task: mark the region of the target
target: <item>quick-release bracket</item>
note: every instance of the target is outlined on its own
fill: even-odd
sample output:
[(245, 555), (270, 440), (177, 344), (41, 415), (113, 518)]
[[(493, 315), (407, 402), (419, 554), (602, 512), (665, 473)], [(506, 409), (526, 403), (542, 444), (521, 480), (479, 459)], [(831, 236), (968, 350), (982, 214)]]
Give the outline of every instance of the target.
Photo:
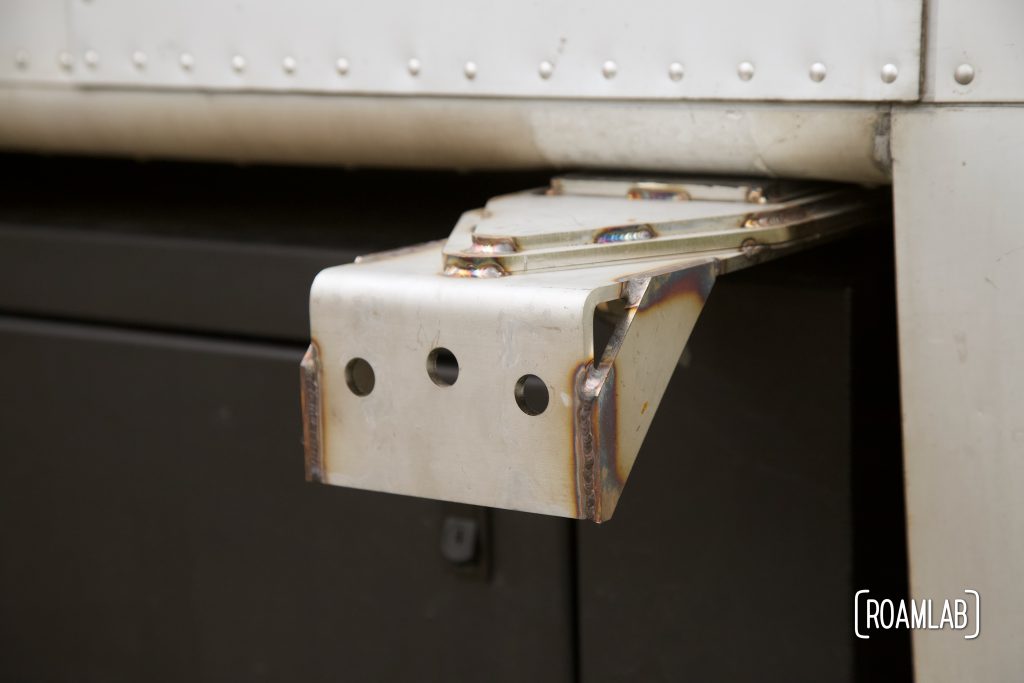
[(554, 179), (548, 188), (498, 197), (463, 215), (448, 240), (377, 254), (320, 272), (311, 289), (311, 345), (302, 363), (302, 391), (307, 478), (316, 482), (605, 522), (611, 516), (670, 377), (717, 276), (820, 243), (867, 221), (872, 197), (863, 190), (809, 183), (675, 179), (648, 180), (567, 176)]

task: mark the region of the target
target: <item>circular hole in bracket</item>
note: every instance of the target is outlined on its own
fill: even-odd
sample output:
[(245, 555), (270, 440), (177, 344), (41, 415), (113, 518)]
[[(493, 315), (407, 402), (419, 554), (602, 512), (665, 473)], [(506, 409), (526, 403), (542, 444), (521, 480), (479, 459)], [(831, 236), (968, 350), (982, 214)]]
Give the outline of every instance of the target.
[(549, 393), (546, 384), (537, 376), (530, 373), (519, 378), (515, 387), (515, 399), (521, 410), (528, 415), (534, 416), (539, 415), (545, 411), (549, 402)]
[(459, 366), (455, 355), (445, 347), (437, 347), (430, 352), (427, 359), (427, 371), (430, 378), (437, 386), (446, 387), (453, 385), (459, 376)]
[(351, 391), (358, 396), (365, 396), (371, 393), (375, 384), (375, 375), (371, 365), (363, 358), (356, 357), (349, 361), (345, 368), (345, 376), (346, 382)]

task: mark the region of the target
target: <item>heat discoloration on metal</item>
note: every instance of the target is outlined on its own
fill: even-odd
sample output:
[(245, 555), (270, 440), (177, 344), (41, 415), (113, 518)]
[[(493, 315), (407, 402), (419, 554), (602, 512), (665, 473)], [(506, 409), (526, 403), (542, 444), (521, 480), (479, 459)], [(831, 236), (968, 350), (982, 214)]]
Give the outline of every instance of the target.
[(695, 297), (703, 304), (707, 299), (715, 280), (715, 275), (717, 268), (717, 262), (713, 261), (709, 265), (703, 264), (697, 268), (676, 271), (650, 277), (643, 297), (638, 304), (638, 314), (643, 314), (655, 307), (680, 297), (690, 296)]
[(759, 228), (783, 225), (790, 223), (794, 223), (805, 220), (811, 215), (807, 207), (803, 206), (796, 206), (779, 211), (758, 213), (750, 214), (742, 223), (743, 227), (748, 228)]
[[(864, 194), (821, 187), (780, 189), (762, 185), (678, 181), (647, 188), (643, 180), (553, 181), (550, 193), (531, 191), (491, 201), (488, 209), (466, 212), (447, 242), (389, 252), (325, 271), (316, 278), (311, 295), (312, 344), (303, 362), (303, 405), (307, 479), (324, 483), (607, 522), (612, 516), (669, 380), (717, 276), (835, 237), (863, 219)], [(450, 349), (459, 360), (459, 382), (440, 388), (423, 368), (435, 347)], [(535, 413), (518, 402), (513, 390), (526, 374), (542, 378), (552, 398), (545, 409)], [(345, 364), (355, 356), (370, 362), (378, 380), (371, 394), (359, 394), (344, 384)], [(615, 324), (603, 352), (595, 351), (594, 316)], [(482, 220), (492, 221), (482, 233), (473, 232)]]
[(467, 278), (498, 278), (507, 275), (501, 264), (492, 259), (462, 258), (447, 256), (444, 263), (443, 275), (450, 277)]
[(577, 518), (596, 520), (597, 496), (595, 478), (595, 467), (596, 463), (594, 417), (596, 395), (586, 388), (593, 364), (588, 362), (579, 366), (573, 374), (575, 387), (573, 413), (574, 418), (573, 429), (572, 459), (576, 484)]
[(314, 338), (308, 348), (300, 364), (301, 384), (301, 403), (303, 419), (303, 430), (306, 480), (319, 483), (324, 482), (323, 451), (323, 431), (321, 385), (321, 368), (318, 344)]
[(645, 224), (641, 225), (630, 225), (611, 227), (601, 230), (596, 233), (593, 241), (598, 244), (605, 244), (621, 242), (632, 242), (654, 238), (658, 236), (656, 229), (651, 224)]
[[(574, 373), (575, 390), (574, 395), (573, 462), (577, 470), (578, 517), (600, 523), (611, 518), (631, 469), (636, 453), (623, 448), (620, 443), (620, 412), (635, 406), (619, 402), (619, 355), (633, 327), (643, 325), (646, 317), (659, 308), (685, 299), (699, 311), (706, 301), (714, 282), (717, 269), (715, 262), (711, 261), (677, 271), (652, 273), (622, 281), (621, 291), (627, 311), (614, 330), (601, 358), (592, 358), (578, 366)], [(652, 401), (656, 406), (662, 397), (660, 391), (655, 391), (639, 405), (639, 417), (644, 418)]]
[(513, 253), (520, 250), (516, 240), (509, 238), (491, 238), (478, 236), (474, 235), (470, 251), (480, 254), (490, 254)]
[[(818, 184), (764, 183), (713, 181), (642, 181), (634, 183), (609, 178), (587, 179), (569, 177), (554, 180), (547, 192), (527, 192), (490, 199), (487, 211), (473, 210), (463, 214), (444, 249), (446, 269), (453, 275), (465, 277), (506, 275), (645, 258), (735, 250), (748, 238), (767, 245), (788, 244), (817, 234), (836, 221), (860, 219), (870, 207), (870, 195), (866, 191)], [(687, 201), (670, 201), (685, 196)]]
[(616, 423), (617, 411), (615, 396), (615, 367), (613, 362), (607, 364), (584, 364), (577, 370), (574, 412), (574, 452), (573, 459), (577, 466), (577, 487), (578, 517), (600, 523), (606, 519), (602, 512), (602, 502), (606, 497), (604, 493), (610, 479), (616, 481), (620, 489), (623, 482), (619, 482), (615, 459), (618, 452)]

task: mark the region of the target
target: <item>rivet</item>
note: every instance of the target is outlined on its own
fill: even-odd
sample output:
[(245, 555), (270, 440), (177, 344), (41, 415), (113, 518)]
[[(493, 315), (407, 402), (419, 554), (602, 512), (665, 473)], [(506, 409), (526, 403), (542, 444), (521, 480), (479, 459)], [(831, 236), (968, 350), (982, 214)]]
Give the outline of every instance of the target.
[(539, 75), (543, 79), (549, 79), (553, 74), (554, 68), (554, 64), (549, 61), (545, 60), (539, 63), (538, 70)]
[(68, 52), (65, 51), (58, 54), (58, 62), (61, 68), (65, 70), (69, 70), (73, 67), (74, 60), (73, 56)]
[(814, 62), (809, 69), (809, 76), (812, 81), (817, 82), (822, 82), (825, 78), (827, 74), (827, 68), (822, 62)]
[(957, 82), (962, 85), (967, 85), (973, 81), (975, 74), (974, 68), (970, 64), (964, 63), (957, 66), (954, 73), (954, 77)]
[(191, 71), (194, 66), (194, 58), (192, 54), (185, 52), (180, 55), (179, 59), (180, 67), (186, 71)]
[(99, 61), (99, 57), (98, 53), (94, 50), (87, 50), (84, 54), (84, 61), (89, 68), (94, 68), (98, 65)]
[(668, 68), (668, 74), (671, 80), (678, 81), (682, 79), (684, 75), (684, 68), (682, 64), (678, 62), (672, 62)]
[(896, 65), (890, 63), (883, 66), (880, 73), (882, 81), (886, 83), (892, 83), (897, 79), (899, 72)]
[(610, 79), (614, 78), (617, 74), (618, 68), (616, 62), (609, 60), (603, 63), (602, 68), (602, 74), (606, 79)]
[(28, 53), (24, 50), (19, 50), (15, 53), (14, 62), (18, 69), (25, 70), (29, 65), (30, 59)]
[(343, 76), (348, 74), (350, 66), (349, 61), (345, 58), (340, 58), (336, 60), (335, 66), (336, 70), (339, 75)]
[(147, 62), (147, 58), (146, 54), (140, 51), (135, 51), (132, 56), (132, 61), (137, 69), (144, 69)]
[(737, 73), (740, 79), (744, 81), (750, 81), (754, 75), (754, 65), (748, 61), (743, 61), (737, 67)]
[(291, 56), (287, 56), (282, 59), (282, 67), (285, 73), (292, 74), (296, 71), (297, 65), (295, 58)]
[(234, 55), (231, 60), (231, 65), (234, 71), (238, 73), (242, 73), (246, 67), (246, 61), (244, 57), (240, 55)]
[(421, 63), (419, 59), (415, 58), (408, 59), (407, 68), (409, 75), (416, 76), (420, 73), (421, 69)]
[(476, 63), (472, 61), (467, 61), (464, 66), (464, 74), (467, 79), (471, 80), (475, 79), (477, 74), (478, 68)]

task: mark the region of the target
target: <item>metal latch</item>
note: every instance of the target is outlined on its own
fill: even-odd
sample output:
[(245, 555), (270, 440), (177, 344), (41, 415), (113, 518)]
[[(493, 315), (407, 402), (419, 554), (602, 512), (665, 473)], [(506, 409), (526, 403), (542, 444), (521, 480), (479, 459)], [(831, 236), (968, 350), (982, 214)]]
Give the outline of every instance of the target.
[(554, 179), (548, 188), (498, 197), (462, 216), (448, 240), (374, 255), (320, 272), (311, 289), (311, 344), (301, 366), (307, 478), (317, 482), (466, 503), (601, 521), (610, 519), (673, 370), (717, 276), (832, 238), (867, 220), (870, 195), (858, 189), (803, 183), (670, 179), (640, 180), (567, 176)]

